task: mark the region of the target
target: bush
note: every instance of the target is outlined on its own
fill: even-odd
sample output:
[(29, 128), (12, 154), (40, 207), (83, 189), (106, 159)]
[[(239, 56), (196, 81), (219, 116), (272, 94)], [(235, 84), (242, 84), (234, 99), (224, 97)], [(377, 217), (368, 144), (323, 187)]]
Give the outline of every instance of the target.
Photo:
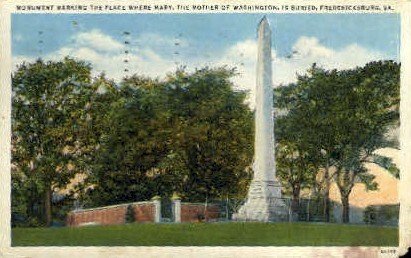
[(135, 218), (134, 209), (132, 204), (131, 204), (127, 206), (126, 216), (125, 214), (126, 218), (125, 219), (126, 223), (133, 223), (135, 222)]
[(205, 218), (205, 214), (201, 213), (200, 212), (197, 216), (199, 222), (204, 222)]
[(365, 208), (364, 215), (364, 222), (368, 224), (381, 225), (398, 225), (399, 213), (399, 205), (397, 204), (395, 205), (369, 206)]

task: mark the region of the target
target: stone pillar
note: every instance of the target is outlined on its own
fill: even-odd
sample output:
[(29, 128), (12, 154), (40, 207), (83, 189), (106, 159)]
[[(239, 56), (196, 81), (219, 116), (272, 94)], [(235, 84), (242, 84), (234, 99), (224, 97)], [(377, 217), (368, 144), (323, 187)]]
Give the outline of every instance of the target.
[(172, 196), (173, 206), (173, 214), (174, 222), (177, 223), (181, 223), (181, 200), (176, 194)]
[(157, 223), (161, 222), (161, 198), (158, 196), (156, 196), (152, 198), (152, 201), (154, 205), (154, 222)]
[(250, 186), (246, 202), (240, 209), (238, 213), (234, 214), (233, 219), (238, 220), (267, 221), (281, 221), (288, 220), (288, 209), (281, 197), (281, 185), (276, 179), (274, 146), (274, 128), (273, 97), (271, 47), (271, 30), (267, 19), (265, 16), (260, 22), (258, 28), (258, 49), (256, 77), (255, 130), (255, 142), (254, 165), (253, 163), (254, 176)]

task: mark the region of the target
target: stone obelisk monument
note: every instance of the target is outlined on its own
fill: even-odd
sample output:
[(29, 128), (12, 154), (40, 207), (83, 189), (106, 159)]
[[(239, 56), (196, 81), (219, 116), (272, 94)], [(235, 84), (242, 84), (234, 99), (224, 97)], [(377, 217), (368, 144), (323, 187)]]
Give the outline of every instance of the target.
[(274, 129), (273, 106), (272, 64), (271, 55), (271, 30), (267, 19), (265, 16), (260, 22), (258, 28), (258, 48), (256, 86), (255, 121), (255, 128), (254, 165), (253, 163), (254, 176), (250, 186), (246, 202), (232, 218), (236, 220), (265, 221), (280, 221), (287, 220), (288, 216), (288, 208), (281, 199), (281, 185), (276, 179), (275, 159), (274, 152)]

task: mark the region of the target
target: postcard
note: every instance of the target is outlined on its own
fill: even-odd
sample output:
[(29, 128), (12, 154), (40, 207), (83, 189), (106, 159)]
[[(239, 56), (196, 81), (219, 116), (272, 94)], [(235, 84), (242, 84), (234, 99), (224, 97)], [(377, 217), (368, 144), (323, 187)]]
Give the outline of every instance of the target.
[(408, 197), (411, 141), (410, 93), (411, 51), (411, 4), (399, 1), (303, 1), (137, 1), (63, 1), (31, 0), (27, 1), (5, 1), (0, 4), (1, 17), (0, 122), (0, 197), (0, 254), (5, 257), (359, 257), (405, 257), (411, 245), (411, 201)]

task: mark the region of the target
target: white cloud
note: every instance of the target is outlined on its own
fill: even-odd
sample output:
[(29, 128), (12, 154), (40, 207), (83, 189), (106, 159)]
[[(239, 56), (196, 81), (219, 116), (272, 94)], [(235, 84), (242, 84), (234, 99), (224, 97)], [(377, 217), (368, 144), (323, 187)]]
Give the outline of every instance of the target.
[(385, 56), (381, 53), (367, 49), (356, 44), (352, 44), (340, 49), (336, 50), (328, 48), (321, 44), (317, 38), (304, 36), (299, 38), (292, 48), (294, 54), (289, 58), (284, 57), (275, 59), (273, 63), (274, 70), (273, 79), (274, 85), (284, 84), (296, 81), (296, 74), (304, 74), (309, 67), (314, 63), (327, 69), (347, 69), (365, 65), (367, 62), (384, 58)]
[(327, 57), (331, 58), (333, 54), (332, 50), (327, 48), (320, 44), (317, 38), (313, 37), (306, 37), (304, 36), (299, 38), (292, 48), (294, 52), (295, 52), (299, 53), (297, 54), (302, 56), (323, 57)]
[(28, 63), (35, 61), (35, 58), (33, 57), (21, 55), (17, 55), (19, 56), (13, 56), (12, 59), (12, 69), (14, 70), (19, 65), (25, 62)]
[[(156, 77), (161, 77), (174, 69), (173, 61), (163, 57), (157, 53), (156, 48), (166, 47), (172, 47), (174, 43), (173, 39), (154, 34), (142, 34), (135, 38), (129, 38), (130, 43), (127, 47), (117, 40), (97, 30), (92, 30), (94, 31), (81, 33), (75, 36), (75, 43), (56, 52), (49, 54), (50, 58), (60, 58), (67, 55), (79, 58), (92, 63), (95, 74), (104, 72), (110, 77), (118, 81), (127, 74), (123, 71), (127, 69), (131, 72)], [(185, 45), (187, 43), (180, 40), (179, 44)], [(126, 49), (129, 53), (125, 54)], [(126, 64), (125, 60), (129, 61)]]
[[(119, 81), (125, 74), (123, 69), (127, 68), (133, 73), (157, 77), (162, 77), (176, 68), (176, 57), (172, 53), (176, 42), (178, 42), (178, 48), (182, 50), (189, 48), (190, 42), (184, 40), (170, 38), (157, 34), (143, 34), (131, 40), (138, 43), (129, 46), (130, 54), (124, 55), (125, 48), (122, 43), (98, 30), (94, 30), (87, 32), (82, 32), (75, 35), (72, 43), (44, 57), (44, 59), (58, 60), (68, 55), (90, 62), (93, 66), (95, 75), (104, 71), (109, 77)], [(357, 44), (352, 44), (340, 49), (332, 49), (323, 45), (317, 38), (301, 36), (292, 47), (293, 54), (288, 57), (277, 57), (275, 51), (272, 52), (273, 66), (273, 80), (274, 86), (296, 81), (296, 74), (304, 74), (309, 67), (314, 63), (328, 69), (345, 69), (363, 65), (369, 61), (381, 59), (385, 57), (382, 53), (367, 49)], [(200, 58), (189, 58), (182, 61), (190, 70), (207, 65), (212, 66), (226, 65), (230, 67), (237, 67), (239, 75), (232, 79), (237, 88), (250, 91), (249, 102), (253, 106), (254, 93), (257, 50), (257, 42), (253, 39), (248, 39), (236, 43), (225, 50), (223, 54)], [(25, 61), (33, 61), (34, 57), (17, 56), (12, 60), (15, 65)], [(126, 58), (129, 63), (123, 63)], [(171, 53), (166, 55), (158, 53)]]
[[(274, 87), (284, 84), (295, 82), (297, 78), (297, 74), (304, 75), (309, 67), (314, 63), (326, 69), (347, 69), (364, 65), (368, 62), (385, 58), (383, 54), (379, 52), (367, 49), (357, 44), (352, 44), (337, 50), (329, 48), (321, 44), (317, 38), (301, 36), (295, 43), (292, 48), (293, 54), (287, 57), (277, 57), (274, 50), (272, 54), (273, 64), (273, 81)], [(240, 74), (234, 81), (238, 88), (250, 90), (249, 101), (252, 107), (254, 100), (255, 73), (256, 69), (257, 43), (255, 40), (246, 40), (238, 43), (227, 49), (223, 57), (216, 63), (223, 63), (238, 67)]]
[(98, 51), (117, 51), (122, 49), (123, 45), (119, 42), (114, 39), (110, 36), (105, 34), (99, 30), (95, 29), (87, 32), (81, 32), (77, 34), (73, 37), (74, 43), (78, 46), (83, 47), (81, 46), (86, 46)]
[[(273, 66), (273, 82), (274, 86), (295, 82), (297, 74), (304, 74), (309, 67), (314, 63), (326, 68), (330, 69), (334, 68), (343, 69), (351, 68), (362, 65), (370, 61), (380, 59), (384, 57), (381, 53), (368, 50), (356, 44), (353, 44), (339, 50), (335, 50), (326, 47), (319, 42), (317, 38), (311, 37), (300, 37), (296, 42), (292, 48), (293, 54), (289, 57), (277, 57), (275, 51), (272, 52)], [(239, 75), (233, 81), (238, 88), (250, 91), (248, 102), (253, 106), (254, 98), (255, 74), (256, 68), (257, 46), (256, 40), (247, 39), (246, 41), (239, 42), (227, 49), (222, 57), (214, 63), (221, 65), (224, 64), (238, 68)]]
[[(92, 63), (94, 75), (104, 72), (110, 77), (118, 81), (125, 75), (124, 69), (128, 68), (131, 72), (149, 76), (160, 77), (173, 70), (175, 67), (173, 60), (169, 60), (159, 55), (153, 48), (155, 46), (160, 47), (165, 44), (171, 45), (172, 39), (153, 34), (144, 34), (131, 40), (133, 42), (138, 42), (138, 45), (131, 45), (127, 48), (119, 41), (105, 34), (98, 30), (91, 30), (93, 31), (79, 33), (73, 36), (71, 43), (42, 57), (46, 60), (59, 60), (66, 56), (74, 57)], [(37, 58), (28, 56), (14, 56), (13, 61), (14, 68), (23, 61), (32, 62)], [(130, 52), (127, 54), (123, 53), (126, 49)], [(181, 45), (187, 44), (181, 40)], [(128, 59), (128, 63), (123, 62)]]
[(233, 79), (233, 83), (235, 84), (237, 88), (241, 90), (245, 90), (249, 91), (249, 93), (247, 101), (252, 104), (254, 97), (254, 87), (256, 79), (255, 78), (256, 65), (257, 51), (257, 42), (254, 40), (249, 39), (237, 43), (226, 50), (222, 57), (218, 60), (216, 62), (217, 65), (227, 65), (231, 67), (236, 67), (239, 74)]

